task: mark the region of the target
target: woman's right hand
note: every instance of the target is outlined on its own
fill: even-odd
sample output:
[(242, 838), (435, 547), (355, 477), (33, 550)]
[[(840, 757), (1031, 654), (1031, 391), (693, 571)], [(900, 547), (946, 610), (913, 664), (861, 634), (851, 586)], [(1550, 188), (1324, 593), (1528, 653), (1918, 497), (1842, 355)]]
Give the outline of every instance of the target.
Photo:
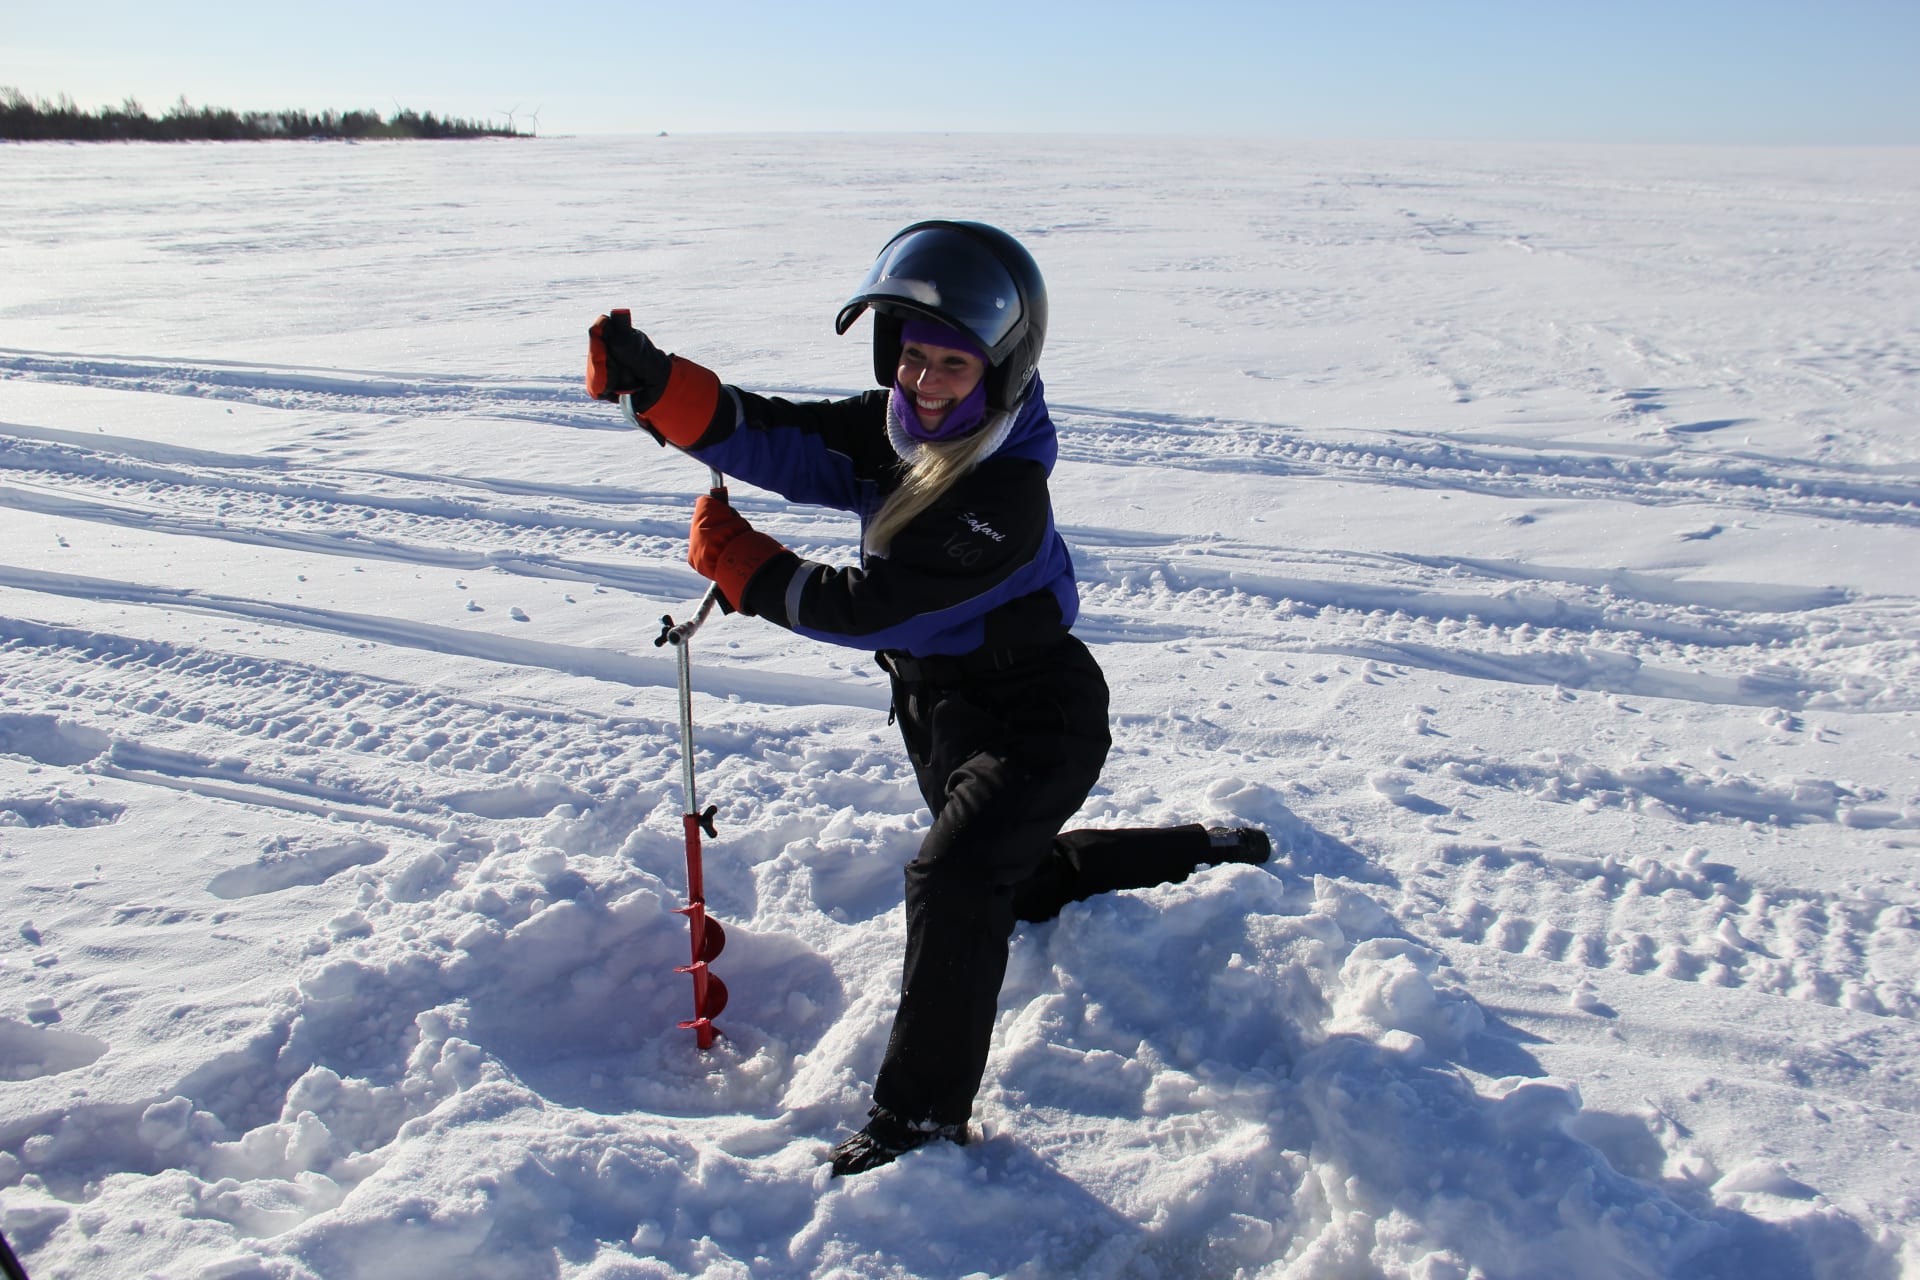
[(616, 403), (622, 394), (628, 395), (635, 414), (643, 414), (654, 406), (665, 393), (673, 370), (670, 356), (657, 348), (644, 333), (633, 327), (628, 309), (617, 309), (599, 317), (589, 329), (588, 391), (596, 399)]
[(660, 351), (644, 334), (633, 328), (628, 310), (618, 309), (598, 318), (589, 329), (588, 391), (596, 399), (614, 402), (627, 395), (634, 418), (660, 441), (685, 449), (693, 448), (709, 427), (718, 406), (721, 388), (717, 376), (701, 365)]

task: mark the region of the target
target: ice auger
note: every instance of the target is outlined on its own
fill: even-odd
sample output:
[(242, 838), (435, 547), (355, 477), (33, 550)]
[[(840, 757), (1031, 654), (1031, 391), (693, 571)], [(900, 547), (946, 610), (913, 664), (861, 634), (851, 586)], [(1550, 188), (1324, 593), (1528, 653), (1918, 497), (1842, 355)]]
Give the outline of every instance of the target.
[[(716, 586), (710, 587), (691, 620), (677, 624), (670, 615), (662, 617), (662, 630), (655, 642), (657, 646), (673, 645), (676, 651), (688, 894), (688, 904), (677, 911), (688, 918), (690, 933), (690, 963), (675, 970), (693, 977), (694, 1017), (677, 1025), (695, 1031), (699, 1049), (709, 1049), (718, 1033), (711, 1020), (723, 1011), (728, 1001), (727, 987), (708, 967), (725, 949), (725, 929), (706, 912), (702, 860), (702, 834), (717, 839), (714, 822), (717, 805), (700, 811), (696, 794), (689, 648), (690, 640), (718, 604), (723, 613), (732, 611)], [(728, 495), (720, 471), (710, 468), (710, 494), (724, 501)], [(622, 394), (619, 402), (628, 419), (639, 425), (628, 395)]]

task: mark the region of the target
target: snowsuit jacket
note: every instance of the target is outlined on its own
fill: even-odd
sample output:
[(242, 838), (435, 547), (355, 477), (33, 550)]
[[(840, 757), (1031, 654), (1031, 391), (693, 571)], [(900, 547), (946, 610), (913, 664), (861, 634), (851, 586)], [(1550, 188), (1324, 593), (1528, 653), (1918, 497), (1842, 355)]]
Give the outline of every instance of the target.
[[(1064, 637), (1078, 614), (1078, 596), (1069, 554), (1054, 522), (1047, 485), (1058, 441), (1037, 378), (999, 447), (895, 536), (886, 554), (863, 555), (859, 568), (839, 568), (783, 551), (753, 576), (740, 607), (803, 635), (851, 647), (907, 653), (916, 658), (961, 655), (983, 649), (1024, 651), (1050, 647)], [(843, 400), (798, 403), (725, 388), (711, 422), (689, 452), (726, 474), (799, 502), (845, 510), (860, 516), (862, 532), (903, 478), (906, 469), (887, 426), (889, 392), (881, 388)]]

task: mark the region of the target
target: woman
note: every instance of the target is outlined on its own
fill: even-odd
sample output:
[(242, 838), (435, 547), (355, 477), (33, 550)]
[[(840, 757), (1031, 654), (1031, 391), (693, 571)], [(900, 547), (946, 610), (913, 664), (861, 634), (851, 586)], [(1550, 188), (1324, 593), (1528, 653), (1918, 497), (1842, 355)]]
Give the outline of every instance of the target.
[(936, 221), (912, 224), (889, 241), (835, 323), (840, 334), (871, 309), (876, 390), (851, 399), (800, 404), (743, 393), (693, 362), (661, 352), (617, 310), (590, 329), (589, 389), (601, 400), (625, 395), (652, 432), (725, 473), (793, 500), (856, 512), (862, 523), (861, 566), (849, 569), (804, 560), (749, 524), (721, 498), (698, 499), (688, 561), (739, 611), (825, 641), (870, 649), (891, 678), (894, 712), (934, 823), (906, 872), (907, 940), (900, 1001), (866, 1125), (832, 1151), (835, 1174), (861, 1173), (937, 1138), (961, 1144), (985, 1066), (1014, 921), (1050, 920), (1065, 905), (1104, 891), (1181, 880), (1205, 862), (1265, 862), (1270, 842), (1255, 828), (1060, 832), (1097, 780), (1108, 748), (1108, 690), (1097, 662), (1070, 630), (1079, 607), (1070, 558), (1053, 520), (1047, 484), (1057, 446), (1036, 370), (1048, 323), (1045, 287), (1033, 258), (1007, 233), (979, 223)]

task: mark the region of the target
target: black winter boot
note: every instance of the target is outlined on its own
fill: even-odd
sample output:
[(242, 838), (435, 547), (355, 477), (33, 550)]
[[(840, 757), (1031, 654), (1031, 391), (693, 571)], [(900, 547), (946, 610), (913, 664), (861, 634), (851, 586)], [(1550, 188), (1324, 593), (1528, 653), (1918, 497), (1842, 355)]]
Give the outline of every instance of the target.
[(1217, 862), (1239, 862), (1257, 865), (1266, 863), (1271, 855), (1271, 842), (1266, 833), (1258, 828), (1250, 827), (1230, 828), (1212, 827), (1207, 832), (1212, 849), (1213, 860)]
[(899, 1156), (935, 1140), (946, 1140), (962, 1146), (966, 1144), (968, 1136), (965, 1124), (936, 1124), (930, 1121), (909, 1122), (882, 1107), (874, 1106), (865, 1127), (836, 1146), (831, 1153), (833, 1176), (844, 1176), (863, 1172), (891, 1163)]

